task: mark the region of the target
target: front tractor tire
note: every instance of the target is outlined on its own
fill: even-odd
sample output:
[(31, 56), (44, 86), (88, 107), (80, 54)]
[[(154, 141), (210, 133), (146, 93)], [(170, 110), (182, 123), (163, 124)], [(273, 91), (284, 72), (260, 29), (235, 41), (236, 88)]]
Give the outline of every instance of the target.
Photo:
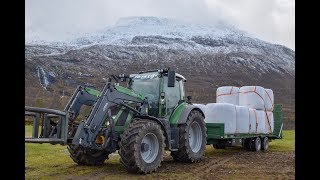
[(198, 111), (196, 110), (192, 110), (189, 115), (187, 120), (185, 124), (181, 124), (177, 127), (179, 127), (179, 147), (178, 151), (172, 151), (171, 154), (174, 160), (180, 161), (183, 162), (197, 162), (203, 159), (204, 154), (207, 141), (207, 136), (206, 132), (207, 130), (205, 124), (203, 115)]
[(119, 153), (120, 157), (121, 157), (120, 161), (124, 166), (128, 172), (141, 174), (145, 174), (150, 173), (157, 170), (160, 166), (163, 159), (163, 155), (165, 146), (165, 138), (163, 134), (163, 130), (159, 124), (151, 120), (138, 119), (134, 119), (127, 129), (124, 132), (121, 136), (121, 140), (119, 143), (120, 148)]
[(102, 150), (93, 150), (77, 145), (69, 145), (68, 148), (68, 150), (73, 161), (80, 165), (97, 166), (99, 166), (103, 164), (106, 159), (108, 159), (109, 152)]

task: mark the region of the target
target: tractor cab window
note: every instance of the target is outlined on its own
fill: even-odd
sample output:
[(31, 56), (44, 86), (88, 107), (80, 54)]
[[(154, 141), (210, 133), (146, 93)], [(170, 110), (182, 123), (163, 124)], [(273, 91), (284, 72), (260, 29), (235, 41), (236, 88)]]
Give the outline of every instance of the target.
[(149, 114), (154, 116), (158, 116), (159, 100), (159, 91), (160, 79), (157, 74), (153, 73), (148, 73), (144, 74), (139, 74), (133, 77), (132, 80), (131, 86), (128, 88), (130, 88), (136, 92), (143, 94), (144, 96), (148, 98), (149, 108)]
[(180, 85), (179, 81), (175, 80), (175, 86), (173, 87), (168, 87), (167, 85), (168, 81), (168, 77), (166, 75), (164, 78), (164, 83), (163, 90), (165, 93), (166, 103), (167, 111), (167, 115), (170, 115), (174, 109), (177, 104), (178, 104), (179, 100), (181, 100)]

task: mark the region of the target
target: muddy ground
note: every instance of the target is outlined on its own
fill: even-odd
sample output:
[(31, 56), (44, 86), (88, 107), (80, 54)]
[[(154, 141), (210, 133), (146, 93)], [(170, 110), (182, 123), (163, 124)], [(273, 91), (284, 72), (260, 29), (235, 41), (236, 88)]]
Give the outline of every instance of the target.
[[(128, 174), (125, 169), (117, 166), (110, 169), (108, 163), (92, 172), (75, 177), (70, 175), (60, 176), (60, 178), (67, 179), (135, 179), (295, 179), (295, 152), (262, 152), (258, 153), (254, 152), (248, 152), (240, 148), (236, 150), (212, 154), (208, 153), (204, 160), (198, 163), (191, 164), (185, 163), (181, 163), (174, 161), (168, 152), (167, 152), (160, 168), (155, 173), (146, 175), (136, 175)], [(118, 154), (113, 154), (114, 158), (117, 158)]]
[[(165, 151), (164, 160), (156, 172), (145, 175), (129, 174), (119, 161), (120, 157), (117, 153), (112, 153), (102, 166), (82, 166), (78, 165), (69, 157), (69, 153), (66, 146), (43, 144), (25, 144), (25, 178), (28, 179), (131, 179), (222, 179), (295, 179), (295, 131), (284, 131), (283, 139), (270, 142), (268, 151), (252, 152), (246, 151), (242, 146), (234, 147), (230, 147), (226, 149), (214, 149), (212, 145), (206, 145), (205, 156), (203, 160), (197, 163), (182, 163), (174, 161), (170, 155), (170, 151)], [(30, 132), (30, 127), (26, 127), (26, 132)]]

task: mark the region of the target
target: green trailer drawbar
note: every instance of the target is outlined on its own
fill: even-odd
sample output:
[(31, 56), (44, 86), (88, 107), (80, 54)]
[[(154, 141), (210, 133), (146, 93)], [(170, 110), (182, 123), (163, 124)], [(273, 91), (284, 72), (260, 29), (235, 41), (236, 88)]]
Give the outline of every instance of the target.
[(252, 151), (267, 150), (269, 142), (275, 139), (282, 139), (282, 130), (283, 126), (282, 115), (282, 105), (276, 104), (273, 111), (274, 119), (274, 130), (272, 134), (225, 134), (224, 129), (224, 123), (206, 123), (207, 131), (207, 146), (212, 144), (214, 148), (219, 149), (223, 149), (228, 146), (235, 146), (242, 145), (248, 150)]

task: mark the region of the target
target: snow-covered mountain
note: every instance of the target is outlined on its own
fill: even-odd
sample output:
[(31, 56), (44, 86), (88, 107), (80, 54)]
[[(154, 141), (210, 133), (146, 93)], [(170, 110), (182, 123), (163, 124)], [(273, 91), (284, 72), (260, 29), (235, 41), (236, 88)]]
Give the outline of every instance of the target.
[[(96, 45), (112, 45), (132, 47), (141, 47), (150, 46), (162, 49), (169, 49), (189, 51), (191, 53), (204, 53), (211, 54), (222, 53), (226, 54), (234, 52), (247, 52), (253, 54), (264, 54), (268, 53), (274, 56), (270, 60), (273, 64), (277, 64), (288, 72), (293, 75), (294, 65), (294, 52), (284, 46), (271, 44), (249, 36), (250, 35), (230, 25), (219, 23), (212, 26), (183, 23), (165, 18), (149, 17), (129, 17), (121, 19), (113, 26), (101, 30), (91, 34), (87, 34), (80, 37), (76, 36), (68, 41), (47, 42), (42, 40), (38, 40), (27, 42), (31, 46), (26, 50), (26, 54), (47, 55), (57, 55), (65, 53), (71, 50), (78, 50)], [(231, 58), (235, 61), (241, 61), (241, 58)], [(270, 68), (276, 70), (273, 65), (266, 65)], [(261, 65), (264, 66), (262, 61)], [(38, 45), (44, 45), (39, 47)]]
[[(149, 17), (127, 17), (119, 20), (114, 26), (106, 28), (100, 31), (95, 34), (91, 34), (78, 38), (74, 41), (72, 43), (77, 45), (96, 44), (128, 45), (137, 45), (139, 44), (132, 43), (132, 39), (137, 36), (161, 36), (166, 38), (175, 39), (180, 39), (184, 41), (190, 42), (190, 46), (195, 46), (198, 44), (193, 44), (192, 38), (196, 36), (210, 37), (214, 39), (227, 37), (231, 35), (241, 36), (245, 33), (225, 24), (217, 24), (214, 26), (208, 26), (192, 24), (182, 23), (177, 21), (171, 20), (165, 18)], [(167, 44), (167, 46), (162, 46), (165, 48), (175, 48), (175, 46), (171, 44)], [(156, 43), (156, 45), (164, 45), (160, 44)]]
[[(126, 17), (118, 20), (113, 26), (109, 26), (94, 33), (79, 35), (74, 34), (73, 37), (66, 40), (55, 41), (51, 41), (52, 44), (66, 44), (74, 46), (80, 46), (98, 44), (124, 45), (128, 45), (135, 36), (161, 36), (171, 38), (180, 38), (184, 40), (191, 40), (192, 37), (197, 36), (201, 36), (215, 38), (221, 38), (230, 36), (231, 34), (236, 35), (243, 35), (246, 33), (239, 30), (229, 25), (221, 23), (218, 23), (213, 26), (185, 23), (170, 19), (165, 18), (151, 17)], [(50, 44), (50, 41), (41, 40), (41, 39), (33, 33), (31, 38), (27, 38), (27, 44)]]
[(62, 41), (48, 41), (37, 39), (27, 41), (25, 50), (26, 68), (26, 82), (33, 82), (30, 84), (26, 83), (26, 94), (29, 94), (25, 101), (34, 106), (34, 99), (39, 98), (32, 92), (41, 91), (37, 96), (51, 96), (53, 92), (59, 94), (63, 89), (63, 94), (71, 93), (73, 88), (78, 84), (88, 83), (100, 87), (104, 84), (102, 78), (109, 74), (132, 73), (140, 70), (153, 69), (164, 67), (171, 67), (188, 78), (187, 89), (188, 93), (194, 96), (194, 100), (205, 102), (214, 102), (215, 90), (218, 86), (227, 85), (261, 85), (275, 90), (276, 101), (286, 104), (294, 103), (295, 52), (287, 47), (262, 41), (235, 27), (222, 22), (211, 25), (192, 24), (165, 18), (151, 17), (130, 17), (120, 19), (117, 23), (94, 33), (74, 36), (68, 40)]

